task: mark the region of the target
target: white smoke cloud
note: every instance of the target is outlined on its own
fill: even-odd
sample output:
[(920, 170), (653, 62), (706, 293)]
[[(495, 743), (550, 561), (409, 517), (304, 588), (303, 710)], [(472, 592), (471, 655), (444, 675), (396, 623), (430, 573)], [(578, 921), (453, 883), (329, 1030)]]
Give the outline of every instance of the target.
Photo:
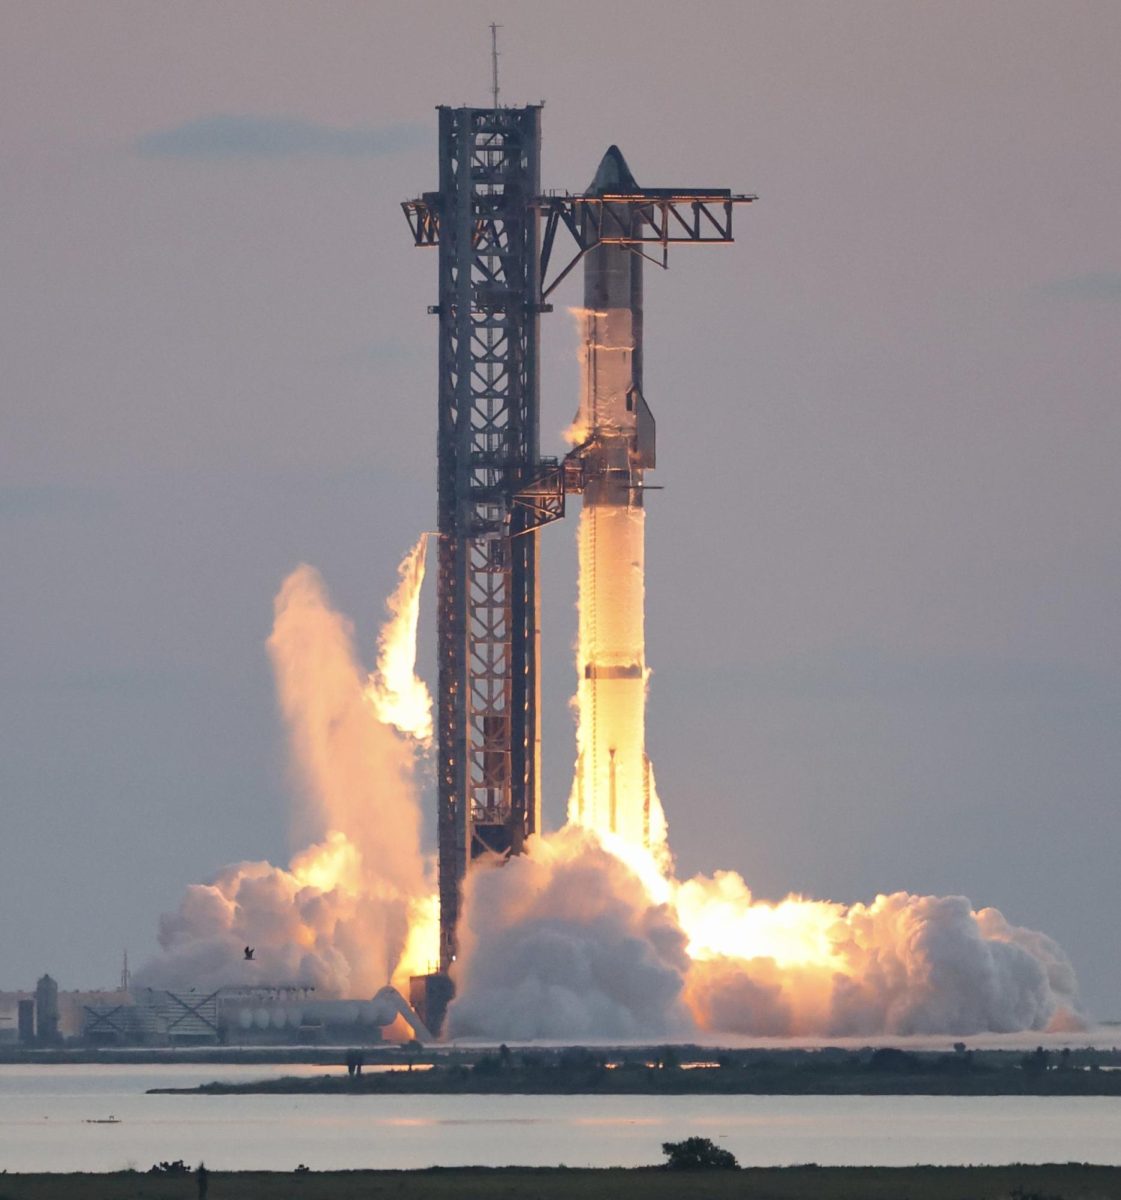
[[(779, 906), (756, 904), (733, 872), (676, 886), (673, 902), (656, 906), (641, 879), (585, 830), (571, 826), (554, 835), (530, 840), (527, 855), (469, 876), (459, 962), (453, 971), (459, 994), (449, 1015), (452, 1035), (500, 1038), (664, 1037), (706, 1031), (750, 1035), (853, 1036), (996, 1032), (1078, 1026), (1078, 1002), (1073, 970), (1060, 949), (1049, 937), (1010, 926), (994, 908), (975, 912), (963, 897), (881, 896), (869, 905), (844, 906), (792, 897)], [(696, 918), (699, 891), (715, 886), (723, 908), (772, 953), (747, 957), (708, 952), (691, 959), (682, 913)]]
[(343, 832), (381, 884), (405, 897), (420, 896), (424, 886), (420, 839), (420, 810), (414, 777), (416, 758), (414, 746), (379, 721), (365, 693), (367, 677), (355, 654), (352, 622), (331, 608), (322, 580), (312, 568), (302, 565), (286, 579), (275, 602), (275, 623), (267, 645), (277, 682), (279, 704), (289, 735), (290, 754), (299, 790), (298, 815), (316, 841), (333, 828)]
[(772, 957), (742, 958), (718, 955), (691, 963), (686, 994), (699, 1021), (707, 1028), (743, 1034), (857, 1036), (880, 1034), (969, 1034), (1045, 1028), (1077, 1021), (1078, 1001), (1073, 971), (1059, 947), (1046, 936), (1011, 927), (996, 909), (975, 912), (966, 898), (919, 896), (897, 893), (846, 909), (835, 905), (836, 916), (827, 933), (829, 956), (822, 961), (778, 964)]
[[(481, 865), (467, 877), (450, 1033), (499, 1039), (672, 1038), (704, 1030), (734, 1034), (848, 1036), (998, 1032), (1079, 1026), (1077, 987), (1072, 966), (1056, 943), (1042, 934), (1013, 926), (995, 909), (974, 910), (963, 897), (924, 897), (898, 893), (849, 907), (792, 896), (775, 905), (756, 902), (740, 875), (727, 870), (681, 883), (672, 878), (671, 860), (621, 839), (572, 824), (555, 834), (531, 838), (525, 856)], [(259, 861), (226, 866), (208, 883), (189, 886), (177, 910), (159, 920), (160, 955), (137, 974), (137, 984), (177, 988), (259, 984), (313, 986), (324, 996), (370, 996), (393, 977), (428, 969), (435, 944), (433, 892), (420, 849), (420, 811), (415, 777), (418, 743), (378, 719), (375, 695), (421, 695), (409, 684), (415, 659), (416, 597), (423, 574), (423, 546), (406, 557), (378, 658), (394, 665), (391, 689), (382, 672), (368, 677), (354, 650), (352, 625), (331, 607), (322, 582), (312, 568), (300, 567), (285, 581), (276, 600), (274, 629), (268, 641), (296, 782), (297, 851), (286, 868)]]
[[(369, 996), (412, 965), (401, 963), (409, 937), (430, 915), (429, 888), (420, 847), (420, 807), (415, 781), (416, 745), (380, 721), (366, 692), (369, 680), (354, 651), (352, 624), (331, 608), (323, 583), (313, 568), (301, 566), (286, 579), (276, 599), (274, 628), (267, 644), (277, 682), (279, 706), (287, 729), (296, 791), (297, 842), (312, 843), (294, 855), (287, 869), (259, 861), (224, 867), (208, 884), (190, 885), (176, 912), (160, 918), (160, 956), (137, 973), (137, 983), (148, 986), (213, 988), (254, 983), (314, 986), (327, 996)], [(244, 947), (253, 946), (253, 960), (245, 959)], [(417, 588), (424, 571), (414, 571)], [(405, 561), (416, 563), (417, 549)]]
[(517, 1039), (664, 1036), (687, 1032), (692, 1024), (680, 999), (687, 965), (685, 939), (669, 908), (651, 903), (639, 879), (588, 832), (571, 825), (551, 836), (530, 838), (525, 855), (475, 870), (468, 878), (460, 937), (460, 956), (452, 971), (459, 994), (448, 1015), (451, 1035)]
[[(382, 965), (368, 971), (363, 947), (395, 940), (398, 931), (385, 929), (386, 910), (365, 897), (336, 888), (326, 892), (302, 882), (296, 874), (265, 862), (245, 862), (223, 868), (209, 884), (190, 885), (176, 912), (160, 918), (159, 941), (165, 953), (138, 973), (137, 982), (148, 986), (213, 990), (220, 987), (266, 984), (312, 987), (328, 996), (371, 995), (387, 978)], [(254, 947), (254, 960), (246, 960), (243, 951), (246, 945)]]

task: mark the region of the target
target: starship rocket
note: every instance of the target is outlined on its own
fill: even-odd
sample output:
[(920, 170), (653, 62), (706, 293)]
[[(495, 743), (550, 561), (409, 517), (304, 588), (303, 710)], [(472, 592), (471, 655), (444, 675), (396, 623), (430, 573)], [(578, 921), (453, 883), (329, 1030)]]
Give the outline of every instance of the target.
[[(584, 258), (584, 375), (580, 408), (572, 433), (584, 470), (583, 506), (579, 530), (580, 612), (578, 645), (579, 755), (570, 815), (580, 823), (633, 844), (648, 845), (660, 836), (663, 819), (653, 791), (644, 733), (647, 678), (644, 648), (644, 477), (655, 464), (655, 423), (642, 391), (643, 258), (636, 247), (604, 242), (592, 249)], [(588, 193), (592, 196), (632, 196), (642, 194), (620, 151), (613, 145), (603, 157)], [(633, 206), (619, 205), (615, 212), (628, 234), (627, 222), (635, 219)]]

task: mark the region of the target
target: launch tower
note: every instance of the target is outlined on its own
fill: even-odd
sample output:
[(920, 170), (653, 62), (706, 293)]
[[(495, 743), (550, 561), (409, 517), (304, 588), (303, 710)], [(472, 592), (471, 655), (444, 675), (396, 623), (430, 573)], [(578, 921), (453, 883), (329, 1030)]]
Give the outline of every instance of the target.
[(405, 206), (417, 243), (439, 246), (439, 332), (438, 459), (438, 835), (441, 969), (446, 971), (455, 957), (460, 894), (468, 863), (485, 852), (518, 853), (526, 836), (537, 830), (540, 804), (539, 778), (537, 542), (515, 497), (535, 473), (539, 456), (538, 333), (540, 302), (538, 212), (533, 203), (539, 191), (540, 106), (521, 108), (439, 108), (439, 190)]
[[(454, 960), (463, 881), (472, 862), (485, 853), (516, 854), (540, 825), (537, 531), (564, 514), (566, 495), (581, 491), (599, 468), (586, 447), (561, 460), (539, 456), (538, 316), (551, 310), (545, 300), (585, 255), (605, 245), (667, 265), (668, 245), (681, 242), (732, 242), (732, 206), (755, 199), (722, 189), (638, 189), (628, 173), (600, 174), (589, 194), (540, 194), (540, 106), (509, 107), (439, 108), (439, 190), (402, 204), (417, 246), (438, 247), (439, 300), (430, 310), (439, 320), (438, 463), (438, 744), (437, 748), (440, 968), (446, 974)], [(550, 273), (560, 230), (567, 230), (575, 246)]]

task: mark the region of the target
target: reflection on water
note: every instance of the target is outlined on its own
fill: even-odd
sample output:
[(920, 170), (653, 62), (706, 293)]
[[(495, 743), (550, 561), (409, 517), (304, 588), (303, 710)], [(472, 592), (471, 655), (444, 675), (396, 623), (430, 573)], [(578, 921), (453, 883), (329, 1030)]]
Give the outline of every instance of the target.
[[(801, 1163), (889, 1165), (1083, 1161), (1121, 1165), (1121, 1097), (620, 1096), (147, 1096), (146, 1088), (325, 1073), (323, 1066), (73, 1065), (0, 1067), (0, 1163), (10, 1171), (146, 1169), (156, 1161), (179, 1158), (221, 1169), (293, 1169), (300, 1161), (316, 1169), (404, 1168), (437, 1165), (640, 1165), (661, 1160), (660, 1142), (692, 1135), (709, 1136), (732, 1151), (746, 1166)], [(512, 1124), (521, 1130), (514, 1146), (506, 1131)], [(114, 1114), (120, 1124), (87, 1124)]]

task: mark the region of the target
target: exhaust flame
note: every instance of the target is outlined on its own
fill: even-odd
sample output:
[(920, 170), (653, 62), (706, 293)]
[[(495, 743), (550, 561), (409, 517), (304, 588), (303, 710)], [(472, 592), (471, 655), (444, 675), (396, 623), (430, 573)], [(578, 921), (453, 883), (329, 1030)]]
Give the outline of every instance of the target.
[(415, 671), (420, 595), (424, 578), (428, 534), (424, 533), (398, 567), (399, 585), (386, 603), (390, 618), (379, 633), (377, 669), (370, 677), (366, 691), (379, 721), (393, 726), (400, 732), (413, 737), (426, 748), (431, 745), (433, 731), (432, 700), (426, 684), (416, 676)]
[(577, 759), (568, 818), (607, 839), (618, 838), (624, 845), (652, 849), (656, 855), (665, 853), (666, 822), (645, 748), (645, 709), (649, 676), (644, 657), (644, 510), (623, 505), (584, 506), (578, 528), (580, 572), (579, 604), (577, 712)]

